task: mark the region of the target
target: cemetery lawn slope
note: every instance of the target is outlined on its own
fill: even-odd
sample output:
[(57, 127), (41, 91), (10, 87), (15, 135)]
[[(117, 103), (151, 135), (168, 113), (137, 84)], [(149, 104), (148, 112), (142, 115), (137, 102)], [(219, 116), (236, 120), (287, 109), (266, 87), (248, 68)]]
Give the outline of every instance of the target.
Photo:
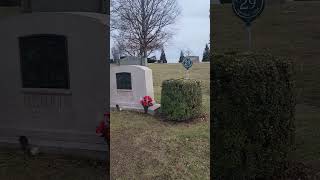
[(129, 177), (133, 179), (209, 179), (210, 156), (209, 137), (209, 121), (200, 121), (192, 123), (180, 123), (176, 124), (168, 122), (163, 122), (151, 116), (132, 112), (124, 112), (111, 112), (111, 119), (111, 175), (112, 179), (125, 179)]
[(20, 151), (11, 150), (2, 148), (0, 151), (0, 180), (5, 180), (47, 180), (105, 180), (107, 176), (106, 175), (106, 168), (105, 163), (91, 160), (74, 158), (58, 155), (41, 154), (37, 156), (33, 157), (27, 157)]
[[(121, 111), (121, 112), (111, 112), (111, 177), (115, 179), (125, 179), (129, 177), (133, 179), (209, 179), (210, 156), (209, 137), (209, 123), (208, 118), (201, 119), (188, 123), (179, 123), (165, 122), (153, 116), (133, 112)], [(153, 71), (155, 98), (157, 102), (161, 102), (161, 85), (163, 80), (174, 78), (183, 78), (184, 74), (184, 70), (181, 64), (150, 64), (150, 67)], [(190, 71), (190, 78), (194, 78), (202, 81), (203, 93), (203, 104), (205, 112), (209, 113), (209, 97), (210, 92), (209, 81), (209, 75), (210, 69), (209, 64), (195, 64)]]

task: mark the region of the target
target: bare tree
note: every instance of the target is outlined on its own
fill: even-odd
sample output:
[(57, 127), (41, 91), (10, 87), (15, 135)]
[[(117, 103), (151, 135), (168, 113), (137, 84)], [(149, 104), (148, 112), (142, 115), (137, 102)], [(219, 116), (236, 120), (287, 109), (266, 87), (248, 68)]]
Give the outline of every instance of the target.
[(125, 53), (125, 48), (123, 44), (115, 43), (111, 49), (112, 55), (114, 59), (119, 59), (123, 56), (127, 55), (126, 51)]
[(114, 6), (115, 8), (116, 0), (111, 0), (110, 3), (111, 6), (110, 11), (110, 30), (112, 33), (115, 29), (116, 20), (114, 15), (115, 11)]
[(112, 47), (111, 50), (112, 55), (114, 60), (116, 60), (120, 59), (120, 55), (118, 49), (116, 47)]
[(176, 21), (180, 13), (180, 9), (176, 0), (113, 0), (111, 6), (111, 25), (113, 34), (112, 36), (115, 43), (124, 45), (126, 53), (130, 55), (137, 55), (141, 57), (148, 57), (153, 52), (162, 48), (165, 43), (173, 36), (173, 32), (170, 28)]

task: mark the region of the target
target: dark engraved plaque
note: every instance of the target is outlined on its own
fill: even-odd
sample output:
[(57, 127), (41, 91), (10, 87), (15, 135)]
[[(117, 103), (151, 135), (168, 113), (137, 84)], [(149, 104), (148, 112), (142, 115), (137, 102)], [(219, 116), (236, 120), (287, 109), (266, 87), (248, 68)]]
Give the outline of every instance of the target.
[(42, 88), (65, 89), (69, 89), (69, 72), (68, 61), (67, 40), (65, 36), (55, 35), (33, 35), (19, 38), (20, 48), (21, 64), (22, 84), (23, 88)]
[(116, 76), (117, 89), (130, 90), (132, 89), (131, 78), (131, 73), (128, 73), (124, 72), (122, 73), (117, 73)]

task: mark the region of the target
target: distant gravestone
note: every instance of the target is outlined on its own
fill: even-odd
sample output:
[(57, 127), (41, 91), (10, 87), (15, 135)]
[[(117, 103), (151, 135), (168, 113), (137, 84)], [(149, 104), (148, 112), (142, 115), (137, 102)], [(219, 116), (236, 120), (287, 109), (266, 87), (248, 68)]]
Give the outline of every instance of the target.
[(136, 65), (147, 66), (148, 64), (148, 63), (146, 58), (142, 58), (133, 56), (128, 56), (123, 58), (117, 59), (116, 59), (114, 63), (120, 65)]
[(198, 56), (188, 56), (186, 57), (190, 58), (193, 63), (193, 64), (198, 63), (200, 63), (200, 57)]

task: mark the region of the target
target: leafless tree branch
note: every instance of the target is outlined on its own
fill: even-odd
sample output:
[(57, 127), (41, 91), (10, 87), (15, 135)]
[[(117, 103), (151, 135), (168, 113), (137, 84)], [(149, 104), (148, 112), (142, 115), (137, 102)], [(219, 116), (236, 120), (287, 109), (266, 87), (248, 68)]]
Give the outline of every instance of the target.
[(173, 31), (170, 31), (170, 27), (175, 24), (181, 12), (177, 2), (177, 0), (112, 0), (111, 5), (111, 27), (113, 36), (112, 37), (116, 43), (126, 47), (125, 50), (130, 55), (134, 54), (143, 57), (148, 57), (153, 52), (162, 48), (165, 43), (173, 36)]

